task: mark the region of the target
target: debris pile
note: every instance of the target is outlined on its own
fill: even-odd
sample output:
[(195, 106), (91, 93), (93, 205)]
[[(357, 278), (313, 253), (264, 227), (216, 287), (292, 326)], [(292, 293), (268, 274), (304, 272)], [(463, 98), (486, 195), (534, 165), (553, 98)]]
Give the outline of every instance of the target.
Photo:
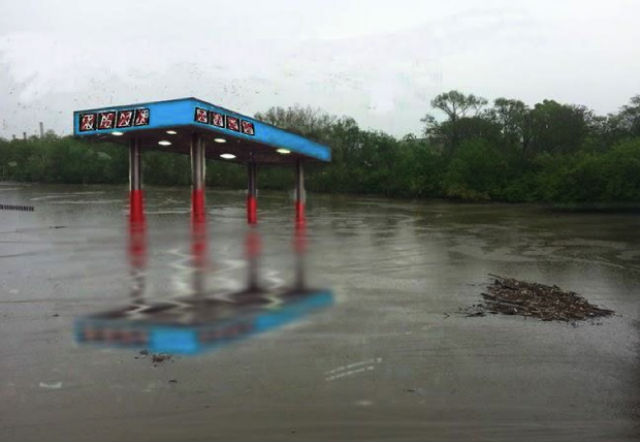
[(613, 310), (604, 309), (590, 303), (581, 296), (574, 292), (561, 290), (557, 285), (550, 286), (513, 279), (490, 274), (494, 282), (487, 287), (488, 293), (481, 293), (485, 303), (475, 305), (467, 311), (467, 316), (482, 316), (486, 313), (527, 316), (538, 318), (544, 321), (558, 320), (563, 321), (576, 321), (609, 316), (614, 314)]
[(172, 359), (172, 355), (165, 353), (156, 353), (152, 354), (152, 362), (155, 364), (164, 362), (166, 360), (170, 360)]
[(173, 355), (166, 353), (150, 353), (147, 349), (139, 350), (139, 356), (134, 356), (134, 359), (141, 359), (139, 358), (145, 359), (149, 356), (151, 356), (151, 361), (154, 367), (156, 367), (166, 361), (173, 361)]

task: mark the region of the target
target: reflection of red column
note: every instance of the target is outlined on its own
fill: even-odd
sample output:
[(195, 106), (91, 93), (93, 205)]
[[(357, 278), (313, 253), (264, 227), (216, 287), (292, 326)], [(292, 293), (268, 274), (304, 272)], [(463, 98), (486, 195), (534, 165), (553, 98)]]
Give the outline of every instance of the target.
[(191, 238), (192, 240), (191, 247), (192, 261), (195, 268), (203, 268), (206, 264), (207, 240), (207, 226), (206, 221), (196, 220), (192, 220), (191, 227)]
[(253, 260), (257, 259), (260, 255), (262, 246), (260, 234), (258, 230), (254, 229), (250, 229), (247, 233), (245, 239), (245, 248), (246, 256), (248, 260)]
[(134, 220), (131, 216), (129, 224), (129, 236), (128, 253), (130, 265), (130, 271), (132, 279), (131, 297), (134, 304), (143, 304), (143, 294), (145, 285), (144, 276), (144, 272), (147, 262), (147, 249), (146, 224), (143, 217), (138, 220)]
[(294, 238), (294, 249), (296, 257), (295, 266), (295, 280), (294, 287), (298, 290), (304, 290), (306, 285), (305, 280), (305, 268), (304, 257), (307, 251), (308, 241), (306, 227), (304, 220), (296, 223)]
[(308, 242), (306, 229), (306, 225), (304, 223), (296, 224), (295, 230), (294, 243), (294, 249), (296, 254), (300, 255), (306, 253)]
[(259, 291), (258, 270), (258, 262), (262, 246), (260, 234), (258, 230), (254, 228), (250, 228), (246, 235), (245, 242), (245, 250), (248, 267), (248, 277), (247, 290), (250, 292), (255, 292)]
[(191, 263), (194, 271), (193, 288), (194, 295), (199, 295), (203, 294), (205, 290), (204, 283), (204, 271), (208, 264), (207, 253), (208, 248), (207, 233), (207, 225), (203, 211), (201, 217), (193, 216), (191, 224)]
[(128, 249), (131, 267), (136, 270), (143, 269), (146, 265), (147, 253), (146, 230), (146, 223), (144, 220), (140, 221), (135, 221), (131, 220), (129, 223), (129, 247)]

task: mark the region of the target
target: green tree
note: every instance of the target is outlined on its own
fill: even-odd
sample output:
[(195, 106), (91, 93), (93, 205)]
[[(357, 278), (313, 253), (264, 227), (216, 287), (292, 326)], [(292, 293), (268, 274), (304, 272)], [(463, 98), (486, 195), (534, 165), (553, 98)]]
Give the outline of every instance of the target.
[(619, 122), (621, 129), (625, 130), (631, 136), (640, 136), (640, 95), (636, 95), (630, 99), (629, 104), (623, 106), (619, 114), (620, 122)]
[(526, 104), (519, 100), (502, 98), (494, 99), (494, 106), (489, 112), (489, 117), (499, 124), (501, 132), (505, 142), (510, 145), (519, 146), (522, 152), (526, 152), (529, 146), (531, 135), (531, 126), (530, 109)]
[[(400, 139), (376, 130), (362, 130), (352, 118), (332, 116), (322, 111), (304, 107), (272, 108), (256, 115), (268, 122), (322, 142), (332, 148), (333, 161), (328, 164), (308, 164), (305, 169), (309, 191), (367, 193), (407, 197), (444, 197), (473, 200), (575, 202), (640, 202), (640, 96), (635, 96), (615, 114), (600, 116), (581, 106), (565, 105), (547, 99), (530, 109), (520, 100), (497, 98), (489, 110), (483, 110), (486, 100), (452, 90), (434, 98), (433, 107), (447, 115), (440, 123), (431, 115), (422, 120), (427, 126), (424, 139), (409, 135)], [(0, 140), (0, 180), (10, 180), (63, 183), (126, 183), (128, 174), (128, 150), (125, 146), (99, 143), (47, 133), (43, 138), (31, 137), (27, 140)], [(188, 156), (153, 151), (144, 153), (144, 182), (155, 185), (190, 185), (190, 168)], [(246, 185), (246, 170), (237, 164), (209, 161), (207, 167), (207, 185), (243, 189)], [(293, 186), (292, 168), (263, 166), (259, 171), (260, 188), (289, 189)]]
[(444, 188), (446, 196), (455, 198), (481, 200), (487, 200), (499, 197), (508, 177), (508, 164), (506, 159), (495, 146), (491, 145), (485, 140), (479, 138), (464, 141), (457, 152), (455, 152), (448, 166), (444, 181)]
[(553, 100), (545, 100), (541, 103), (537, 103), (531, 112), (531, 150), (535, 155), (542, 152), (561, 153), (567, 153), (576, 152), (581, 146), (588, 134), (589, 128), (587, 121), (590, 113), (584, 106), (563, 105)]
[(459, 121), (467, 116), (471, 112), (473, 112), (473, 117), (477, 117), (481, 114), (482, 109), (487, 103), (486, 99), (471, 94), (467, 95), (455, 90), (439, 94), (430, 103), (432, 107), (445, 113), (447, 117), (446, 124), (439, 123), (434, 116), (428, 114), (420, 120), (425, 124), (424, 135), (433, 139), (441, 143), (447, 152), (451, 153), (455, 151), (461, 141), (459, 131)]
[(335, 122), (337, 118), (319, 109), (314, 109), (310, 107), (303, 107), (296, 105), (294, 106), (285, 108), (281, 107), (272, 107), (263, 113), (259, 112), (255, 114), (255, 118), (278, 127), (301, 135), (319, 141), (326, 139), (327, 133)]

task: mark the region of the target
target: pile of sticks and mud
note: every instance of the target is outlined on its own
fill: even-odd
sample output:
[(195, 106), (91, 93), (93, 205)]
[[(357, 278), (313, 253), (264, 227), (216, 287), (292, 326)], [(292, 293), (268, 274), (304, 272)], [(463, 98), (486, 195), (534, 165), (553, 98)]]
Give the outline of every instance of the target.
[(613, 310), (604, 309), (590, 303), (586, 299), (574, 292), (561, 290), (556, 284), (552, 286), (522, 281), (490, 274), (494, 281), (487, 288), (487, 293), (481, 293), (485, 303), (475, 305), (466, 311), (468, 316), (483, 316), (487, 313), (525, 316), (538, 318), (544, 321), (577, 321), (609, 316), (614, 314)]

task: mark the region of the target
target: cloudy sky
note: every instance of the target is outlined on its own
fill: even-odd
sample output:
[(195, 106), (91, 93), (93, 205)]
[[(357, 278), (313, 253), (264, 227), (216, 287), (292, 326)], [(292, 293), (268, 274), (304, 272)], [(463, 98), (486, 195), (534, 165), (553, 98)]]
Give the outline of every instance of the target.
[(491, 99), (502, 96), (520, 98), (530, 105), (545, 98), (585, 105), (602, 114), (615, 111), (632, 96), (640, 93), (640, 0), (557, 0), (365, 1), (333, 0), (209, 1), (116, 0), (54, 1), (0, 1), (0, 137), (38, 132), (38, 120), (61, 135), (71, 133), (73, 110), (77, 109), (194, 96), (250, 115), (273, 106), (308, 105), (334, 114), (353, 116), (363, 128), (379, 129), (398, 136), (420, 132), (420, 119), (429, 109), (429, 102), (437, 93), (455, 88)]

